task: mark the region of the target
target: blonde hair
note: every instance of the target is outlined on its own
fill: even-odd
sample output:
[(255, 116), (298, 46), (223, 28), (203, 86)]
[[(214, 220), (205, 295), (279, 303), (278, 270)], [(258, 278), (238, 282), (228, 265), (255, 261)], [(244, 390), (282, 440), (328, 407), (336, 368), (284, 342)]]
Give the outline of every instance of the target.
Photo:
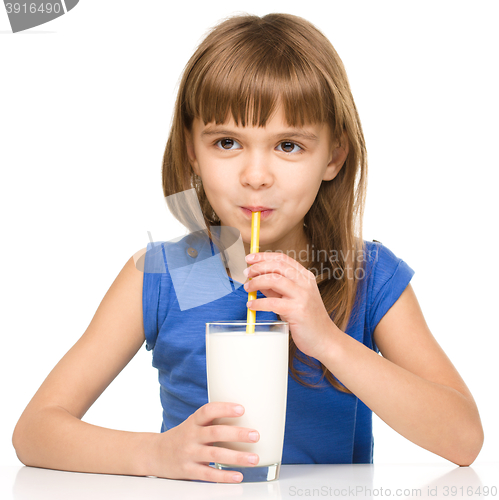
[[(334, 140), (340, 141), (344, 131), (348, 140), (349, 152), (344, 165), (332, 181), (323, 181), (313, 204), (305, 218), (305, 235), (319, 254), (326, 255), (318, 273), (317, 282), (325, 307), (338, 327), (344, 331), (351, 319), (359, 282), (364, 274), (362, 223), (367, 183), (367, 155), (360, 121), (343, 64), (330, 42), (316, 27), (302, 18), (286, 14), (270, 14), (263, 17), (245, 15), (228, 18), (213, 28), (200, 44), (186, 66), (179, 87), (171, 131), (164, 154), (162, 173), (164, 195), (168, 196), (192, 188), (196, 189), (207, 227), (220, 224), (220, 220), (208, 201), (201, 180), (193, 171), (187, 157), (185, 130), (190, 130), (194, 118), (200, 118), (205, 122), (225, 123), (230, 114), (239, 125), (265, 126), (278, 104), (282, 107), (289, 126), (302, 126), (308, 123), (328, 123)], [(296, 357), (309, 366), (317, 366), (312, 359), (301, 353), (291, 340), (290, 351), (290, 367), (292, 376), (303, 385), (312, 385), (304, 380), (305, 372), (297, 369), (293, 362)], [(338, 389), (349, 393), (321, 363), (322, 376)], [(319, 264), (319, 258), (314, 258), (314, 264)]]

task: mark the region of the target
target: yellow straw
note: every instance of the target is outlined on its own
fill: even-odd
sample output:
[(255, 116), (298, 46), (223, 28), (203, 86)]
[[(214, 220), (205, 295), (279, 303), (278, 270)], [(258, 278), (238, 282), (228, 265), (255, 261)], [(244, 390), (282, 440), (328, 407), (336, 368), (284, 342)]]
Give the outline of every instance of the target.
[[(252, 213), (251, 230), (251, 234), (250, 253), (259, 253), (259, 241), (260, 223), (260, 219), (261, 211), (253, 212)], [(246, 334), (254, 334), (255, 330), (256, 311), (252, 310), (248, 308), (247, 315), (247, 323)], [(257, 291), (253, 292), (248, 292), (248, 301), (255, 300), (257, 296)]]

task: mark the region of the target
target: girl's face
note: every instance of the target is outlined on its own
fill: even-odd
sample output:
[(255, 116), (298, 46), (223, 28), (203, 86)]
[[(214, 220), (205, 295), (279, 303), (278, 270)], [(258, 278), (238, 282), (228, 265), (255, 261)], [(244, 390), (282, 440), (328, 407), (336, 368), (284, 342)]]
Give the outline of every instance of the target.
[(292, 127), (286, 123), (282, 109), (278, 108), (265, 127), (239, 126), (231, 119), (223, 124), (209, 123), (205, 125), (201, 119), (195, 118), (191, 131), (187, 133), (188, 155), (195, 173), (201, 177), (205, 192), (210, 203), (224, 225), (239, 229), (248, 254), (251, 235), (251, 211), (261, 210), (260, 239), (260, 251), (283, 251), (304, 249), (307, 243), (303, 229), (304, 218), (314, 201), (322, 181), (332, 180), (338, 173), (348, 154), (348, 141), (344, 140), (345, 147), (338, 147), (332, 142), (330, 128), (327, 124), (311, 124), (300, 128)]

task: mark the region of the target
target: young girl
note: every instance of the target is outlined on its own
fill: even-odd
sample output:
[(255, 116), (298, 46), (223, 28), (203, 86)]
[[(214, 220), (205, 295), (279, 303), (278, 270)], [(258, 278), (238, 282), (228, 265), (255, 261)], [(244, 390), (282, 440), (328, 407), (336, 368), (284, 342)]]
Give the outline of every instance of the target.
[[(411, 286), (412, 269), (380, 243), (363, 241), (361, 233), (367, 170), (366, 153), (362, 129), (343, 65), (329, 41), (308, 21), (289, 15), (274, 14), (263, 17), (239, 16), (224, 21), (207, 35), (184, 70), (163, 165), (163, 188), (166, 197), (195, 188), (206, 228), (229, 227), (240, 230), (248, 265), (244, 287), (228, 272), (231, 289), (224, 295), (193, 307), (180, 307), (171, 255), (182, 253), (194, 263), (212, 255), (216, 245), (205, 246), (195, 230), (179, 242), (153, 245), (147, 253), (144, 273), (131, 257), (107, 292), (86, 332), (51, 372), (24, 411), (14, 431), (13, 442), (19, 458), (26, 465), (75, 471), (229, 482), (240, 482), (242, 474), (210, 468), (212, 461), (249, 466), (258, 464), (258, 455), (211, 445), (230, 441), (253, 442), (259, 439), (258, 430), (213, 424), (215, 419), (240, 416), (244, 410), (237, 402), (207, 403), (204, 331), (206, 321), (246, 319), (247, 307), (257, 311), (257, 319), (281, 319), (289, 322), (291, 337), (288, 400), (283, 463), (372, 463), (372, 411), (409, 440), (457, 464), (470, 465), (482, 448), (483, 432), (478, 411), (469, 390), (428, 329)], [(153, 353), (153, 364), (159, 371), (163, 417), (161, 433), (135, 433), (102, 428), (80, 421), (89, 408), (144, 343)], [(249, 255), (251, 211), (261, 211), (260, 253)], [(258, 291), (257, 300), (247, 303), (249, 291)], [(157, 263), (165, 263), (161, 272), (153, 272)], [(181, 221), (183, 212), (173, 211)]]

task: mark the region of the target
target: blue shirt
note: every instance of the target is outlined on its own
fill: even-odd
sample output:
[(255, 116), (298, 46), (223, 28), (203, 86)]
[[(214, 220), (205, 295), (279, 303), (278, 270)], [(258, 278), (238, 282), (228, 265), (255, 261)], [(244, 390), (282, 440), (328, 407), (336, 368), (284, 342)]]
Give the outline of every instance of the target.
[[(191, 287), (208, 290), (204, 277), (193, 279), (192, 262), (213, 255), (213, 246), (200, 243), (192, 233), (177, 242), (156, 242), (147, 246), (143, 284), (143, 317), (147, 351), (152, 349), (152, 363), (159, 373), (160, 395), (163, 412), (162, 432), (175, 427), (208, 401), (207, 390), (205, 340), (205, 323), (224, 320), (246, 320), (247, 293), (239, 284), (227, 278), (226, 292), (211, 302), (181, 310), (174, 290), (180, 290), (178, 278), (173, 281), (171, 271), (177, 273), (183, 268), (185, 282), (191, 280)], [(372, 411), (354, 395), (341, 392), (323, 380), (318, 387), (305, 387), (289, 375), (288, 382), (287, 409), (282, 464), (330, 463), (372, 463), (373, 453)], [(345, 332), (371, 349), (378, 351), (373, 342), (373, 334), (375, 327), (408, 285), (414, 273), (410, 267), (379, 242), (366, 242), (366, 274), (360, 282), (353, 312)], [(307, 381), (319, 381), (320, 372), (295, 360), (295, 366), (308, 374)], [(258, 312), (258, 319), (278, 319), (273, 312)], [(167, 256), (175, 255), (175, 266), (169, 265)], [(186, 255), (183, 264), (178, 265), (179, 255)], [(257, 298), (265, 297), (258, 291)]]

